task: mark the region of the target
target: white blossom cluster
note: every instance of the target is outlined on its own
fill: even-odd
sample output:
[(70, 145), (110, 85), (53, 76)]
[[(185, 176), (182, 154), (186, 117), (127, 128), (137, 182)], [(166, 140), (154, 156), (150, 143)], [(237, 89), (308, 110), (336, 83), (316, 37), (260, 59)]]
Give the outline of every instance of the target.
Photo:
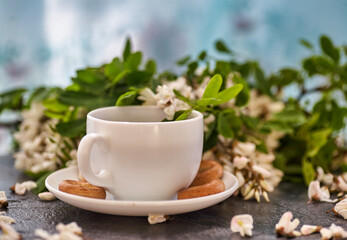
[(5, 212), (0, 212), (0, 229), (2, 230), (2, 234), (0, 234), (0, 239), (3, 240), (18, 240), (22, 239), (22, 236), (10, 225), (16, 223), (16, 221), (12, 218), (8, 216), (4, 215), (7, 213)]
[[(239, 193), (247, 200), (254, 197), (259, 203), (261, 195), (266, 201), (269, 201), (268, 192), (272, 192), (279, 183), (283, 176), (283, 172), (275, 168), (272, 163), (275, 158), (274, 154), (270, 152), (267, 154), (257, 151), (255, 143), (249, 142), (232, 141), (231, 143), (225, 139), (221, 139), (224, 141), (222, 146), (227, 150), (223, 153), (221, 151), (214, 153), (218, 160), (224, 163), (224, 170), (232, 172), (238, 178), (240, 189)], [(203, 158), (210, 158), (211, 152), (206, 152)]]
[[(14, 154), (15, 162), (15, 168), (19, 170), (26, 171), (33, 173), (38, 173), (46, 171), (56, 170), (62, 163), (59, 156), (63, 156), (61, 149), (68, 151), (63, 140), (70, 142), (69, 138), (64, 139), (57, 133), (52, 130), (58, 121), (55, 119), (49, 119), (44, 116), (44, 107), (41, 103), (33, 102), (30, 109), (22, 112), (23, 121), (20, 125), (19, 131), (14, 134), (14, 138), (18, 142), (20, 151)], [(76, 161), (76, 149), (71, 149), (68, 153), (73, 163)]]
[(63, 239), (76, 240), (81, 240), (83, 239), (82, 234), (82, 228), (77, 225), (76, 222), (72, 222), (66, 225), (62, 223), (60, 223), (56, 225), (56, 229), (59, 233), (51, 234), (50, 234), (46, 231), (42, 229), (36, 229), (34, 234), (44, 240), (59, 240)]
[(182, 110), (186, 110), (190, 108), (188, 104), (177, 98), (174, 92), (174, 89), (178, 91), (185, 97), (189, 99), (195, 99), (196, 97), (191, 87), (187, 85), (185, 78), (181, 77), (176, 80), (177, 81), (168, 82), (162, 85), (157, 87), (156, 94), (152, 92), (148, 87), (140, 91), (139, 100), (143, 101), (143, 105), (155, 105), (162, 109), (166, 114), (168, 120), (172, 120), (174, 116), (175, 112)]

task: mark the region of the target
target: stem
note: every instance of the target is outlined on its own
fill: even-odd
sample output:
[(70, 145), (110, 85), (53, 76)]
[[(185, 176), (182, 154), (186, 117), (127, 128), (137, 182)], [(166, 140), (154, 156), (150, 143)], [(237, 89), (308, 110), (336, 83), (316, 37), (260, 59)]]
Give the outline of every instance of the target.
[(310, 94), (316, 92), (321, 92), (329, 89), (329, 87), (327, 86), (319, 86), (321, 87), (317, 87), (312, 89), (307, 90), (303, 87), (301, 90), (301, 92), (299, 96), (298, 97), (298, 101), (300, 101), (306, 94)]

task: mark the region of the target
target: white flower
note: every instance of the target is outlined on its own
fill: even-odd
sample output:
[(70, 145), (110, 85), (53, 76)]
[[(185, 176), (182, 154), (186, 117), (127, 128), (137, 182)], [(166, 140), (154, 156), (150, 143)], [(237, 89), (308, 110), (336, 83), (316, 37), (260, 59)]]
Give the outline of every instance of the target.
[(272, 153), (267, 154), (259, 152), (255, 152), (255, 156), (254, 157), (256, 161), (256, 162), (261, 163), (272, 163), (274, 161), (275, 157), (276, 156)]
[(332, 232), (327, 228), (322, 228), (320, 231), (320, 233), (322, 237), (321, 239), (323, 240), (327, 240), (331, 238), (332, 238)]
[(165, 83), (169, 88), (174, 89), (178, 91), (185, 97), (189, 99), (194, 99), (195, 97), (195, 95), (192, 90), (192, 87), (187, 85), (186, 79), (183, 77), (179, 77), (174, 81), (170, 81)]
[(174, 113), (175, 115), (176, 109), (175, 107), (172, 103), (171, 105), (163, 109), (163, 110), (167, 117), (165, 117), (169, 120), (172, 120), (174, 117)]
[(82, 231), (81, 227), (78, 226), (76, 222), (72, 222), (66, 225), (62, 223), (57, 224), (56, 229), (59, 232), (69, 232), (73, 233), (77, 235), (82, 235)]
[(0, 191), (0, 208), (6, 208), (8, 205), (8, 201), (6, 195), (7, 194), (3, 191)]
[(234, 232), (239, 232), (242, 237), (246, 235), (248, 236), (252, 236), (253, 223), (253, 219), (251, 215), (247, 214), (241, 214), (243, 215), (238, 215), (234, 216), (231, 220), (231, 231)]
[(0, 222), (4, 222), (6, 224), (10, 224), (15, 223), (15, 220), (12, 218), (8, 216), (0, 215)]
[(156, 93), (157, 105), (160, 107), (164, 107), (172, 101), (176, 97), (175, 94), (172, 89), (170, 89), (167, 85), (157, 86), (157, 95)]
[(334, 224), (332, 224), (329, 229), (332, 233), (332, 237), (336, 238), (337, 239), (342, 239), (347, 238), (347, 233), (341, 226), (337, 226)]
[(323, 182), (324, 185), (329, 185), (329, 187), (332, 183), (333, 185), (333, 180), (334, 176), (330, 173), (325, 174), (323, 169), (321, 167), (317, 167), (317, 180), (321, 182)]
[(238, 154), (242, 156), (250, 156), (255, 151), (256, 147), (257, 146), (253, 143), (249, 142), (244, 143), (242, 142), (236, 142), (233, 149), (234, 153)]
[(0, 221), (0, 228), (2, 229), (3, 233), (0, 237), (1, 240), (18, 240), (22, 239), (21, 235), (13, 228), (10, 225)]
[(334, 208), (333, 207), (334, 212), (338, 213), (339, 214), (345, 219), (347, 219), (347, 198), (344, 199), (336, 204)]
[(143, 88), (139, 93), (138, 99), (142, 101), (143, 101), (142, 105), (155, 105), (157, 104), (157, 100), (155, 95), (152, 91), (152, 90), (148, 88)]
[(82, 229), (74, 222), (71, 223), (66, 225), (59, 223), (56, 227), (56, 228), (59, 233), (54, 234), (50, 234), (47, 232), (41, 229), (36, 229), (35, 231), (35, 235), (45, 240), (83, 240), (82, 236), (81, 238), (82, 233)]
[(234, 156), (233, 162), (235, 167), (239, 169), (243, 169), (247, 164), (250, 160), (246, 157), (243, 156), (239, 157), (241, 156), (236, 156), (235, 158)]
[(321, 226), (307, 225), (303, 225), (300, 230), (302, 234), (302, 235), (306, 236), (304, 235), (309, 235), (313, 233), (319, 232), (322, 228)]
[(324, 187), (320, 188), (320, 184), (319, 181), (315, 180), (317, 181), (311, 181), (308, 188), (308, 198), (309, 198), (311, 202), (312, 200), (315, 201), (330, 202), (334, 202), (336, 200), (331, 200), (330, 197), (330, 193), (328, 188), (326, 187)]
[(293, 219), (295, 220), (291, 221), (293, 217), (292, 213), (289, 211), (283, 214), (280, 220), (276, 225), (276, 234), (280, 235), (281, 236), (285, 236), (292, 237), (301, 236), (301, 233), (295, 230), (300, 223), (301, 222), (297, 219)]
[(337, 183), (338, 188), (342, 191), (347, 192), (347, 185), (346, 181), (341, 177), (343, 176), (338, 176), (337, 179), (338, 182)]
[(49, 233), (42, 229), (35, 229), (35, 235), (45, 240), (52, 239), (53, 235), (50, 235)]
[(33, 181), (27, 181), (20, 183), (16, 183), (15, 185), (14, 192), (19, 195), (24, 195), (26, 191), (30, 191), (32, 189), (37, 187), (37, 184)]
[(239, 171), (238, 170), (235, 174), (235, 176), (236, 176), (238, 180), (239, 186), (243, 186), (245, 182), (245, 180), (241, 172)]
[(154, 224), (166, 222), (167, 219), (164, 214), (149, 214), (148, 218), (148, 222), (153, 225)]
[(253, 165), (252, 168), (252, 170), (260, 174), (265, 178), (267, 178), (271, 177), (272, 173), (271, 175), (271, 172), (266, 169), (262, 167), (257, 165)]
[(38, 196), (40, 199), (47, 201), (51, 201), (57, 198), (50, 192), (41, 192), (43, 193), (39, 193)]

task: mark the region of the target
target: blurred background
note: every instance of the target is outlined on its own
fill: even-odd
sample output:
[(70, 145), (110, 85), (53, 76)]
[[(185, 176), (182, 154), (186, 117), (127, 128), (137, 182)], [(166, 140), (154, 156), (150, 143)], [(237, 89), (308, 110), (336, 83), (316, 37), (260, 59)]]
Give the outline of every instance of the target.
[[(282, 66), (294, 66), (299, 64), (299, 60), (309, 52), (297, 43), (299, 38), (304, 38), (316, 43), (322, 33), (329, 35), (338, 44), (346, 43), (347, 1), (341, 0), (224, 0), (178, 0), (172, 1), (150, 0), (143, 1), (133, 0), (122, 1), (114, 0), (38, 0), (29, 2), (25, 0), (0, 0), (0, 92), (19, 86), (34, 87), (40, 85), (48, 85), (67, 86), (76, 69), (103, 64), (121, 53), (127, 36), (131, 37), (135, 49), (143, 51), (146, 58), (153, 58), (158, 61), (159, 70), (176, 70), (175, 65), (176, 60), (188, 54), (194, 55), (204, 49), (213, 53), (213, 43), (218, 39), (223, 39), (240, 57), (258, 59), (267, 71), (273, 71)], [(0, 153), (6, 151), (1, 146)]]

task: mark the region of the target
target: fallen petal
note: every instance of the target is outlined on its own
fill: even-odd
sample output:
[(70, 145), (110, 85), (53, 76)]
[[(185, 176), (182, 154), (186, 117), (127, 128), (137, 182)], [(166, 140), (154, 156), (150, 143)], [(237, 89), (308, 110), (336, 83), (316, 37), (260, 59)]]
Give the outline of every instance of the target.
[(253, 219), (251, 215), (247, 214), (241, 214), (243, 215), (238, 215), (234, 216), (231, 220), (231, 225), (230, 227), (232, 232), (239, 232), (242, 237), (246, 235), (248, 236), (252, 236), (253, 223)]

